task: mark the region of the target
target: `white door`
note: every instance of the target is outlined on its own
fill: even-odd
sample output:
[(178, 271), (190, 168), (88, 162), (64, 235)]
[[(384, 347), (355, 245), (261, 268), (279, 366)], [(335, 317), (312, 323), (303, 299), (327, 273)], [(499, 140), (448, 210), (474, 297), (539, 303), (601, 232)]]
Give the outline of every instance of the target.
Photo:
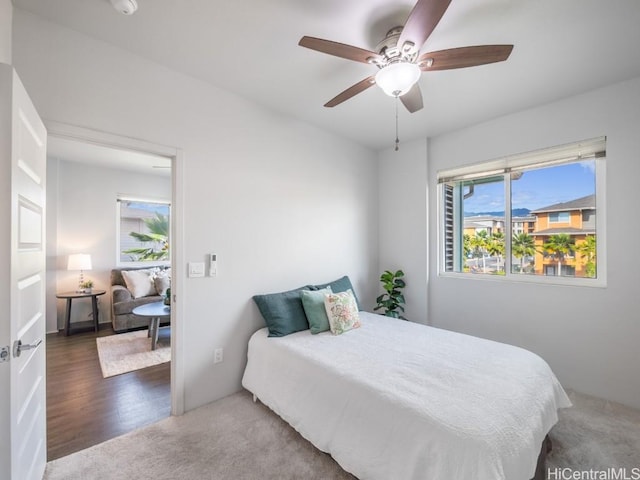
[(10, 480), (30, 480), (42, 478), (46, 462), (45, 317), (45, 226), (46, 130), (18, 77), (11, 66), (0, 63), (0, 259), (0, 348), (0, 392), (0, 478)]

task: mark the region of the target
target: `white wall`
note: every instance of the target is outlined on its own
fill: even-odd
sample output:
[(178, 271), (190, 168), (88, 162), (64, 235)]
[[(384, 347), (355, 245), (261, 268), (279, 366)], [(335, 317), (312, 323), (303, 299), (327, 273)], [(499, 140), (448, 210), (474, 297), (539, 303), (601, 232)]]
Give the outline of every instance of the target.
[[(427, 140), (418, 140), (401, 144), (399, 150), (389, 149), (380, 152), (378, 157), (379, 173), (379, 271), (403, 269), (407, 286), (404, 292), (406, 302), (405, 317), (414, 322), (427, 323), (427, 208)], [(383, 293), (380, 282), (378, 284), (379, 293)]]
[[(48, 157), (48, 223), (47, 242), (52, 244), (48, 250), (48, 270), (51, 274), (48, 290), (47, 332), (55, 331), (64, 326), (65, 300), (55, 300), (55, 292), (74, 291), (78, 285), (79, 272), (66, 271), (68, 255), (74, 253), (89, 253), (92, 258), (92, 270), (84, 273), (85, 278), (95, 281), (94, 288), (106, 290), (108, 294), (98, 297), (100, 323), (111, 322), (110, 270), (116, 267), (116, 243), (117, 239), (116, 202), (119, 194), (154, 200), (171, 200), (171, 179), (167, 176), (149, 175), (56, 159)], [(88, 320), (91, 307), (90, 300), (73, 300), (71, 322)]]
[[(365, 304), (373, 306), (377, 284), (377, 174), (375, 154), (351, 142), (267, 110), (251, 102), (108, 45), (15, 9), (13, 61), (42, 117), (49, 119), (180, 148), (184, 154), (184, 233), (186, 261), (204, 261), (208, 251), (218, 254), (218, 277), (186, 279), (185, 272), (174, 272), (184, 284), (184, 324), (186, 410), (239, 390), (249, 335), (264, 324), (251, 298), (254, 294), (292, 289), (304, 284), (326, 282), (348, 273)], [(224, 346), (224, 362), (213, 366), (213, 349)]]
[(0, 0), (0, 63), (12, 64), (12, 29), (13, 7), (11, 0)]
[[(522, 346), (539, 354), (548, 362), (566, 387), (640, 408), (640, 350), (637, 345), (640, 334), (640, 276), (636, 262), (640, 225), (637, 221), (640, 138), (640, 78), (429, 139), (426, 154), (423, 142), (411, 142), (396, 152), (390, 150), (379, 153), (380, 209), (380, 268), (404, 268), (407, 273), (407, 310), (409, 318), (436, 326)], [(608, 288), (562, 287), (472, 279), (439, 277), (437, 269), (438, 221), (436, 171), (510, 155), (595, 137), (607, 135), (606, 183)], [(410, 289), (414, 278), (427, 285), (428, 300), (423, 304)], [(419, 244), (426, 236), (428, 248), (428, 266)], [(427, 191), (428, 197), (426, 213), (424, 198)], [(390, 215), (395, 211), (401, 212), (394, 218)], [(427, 308), (428, 317), (421, 312)]]
[[(640, 277), (637, 256), (640, 225), (638, 221), (638, 182), (640, 178), (640, 78), (546, 105), (431, 139), (429, 143), (429, 317), (433, 325), (523, 346), (541, 355), (551, 366), (566, 387), (640, 408), (640, 350), (637, 343), (640, 338)], [(594, 137), (607, 135), (606, 183), (608, 288), (566, 287), (439, 277), (437, 273), (437, 224), (436, 171), (443, 169)]]

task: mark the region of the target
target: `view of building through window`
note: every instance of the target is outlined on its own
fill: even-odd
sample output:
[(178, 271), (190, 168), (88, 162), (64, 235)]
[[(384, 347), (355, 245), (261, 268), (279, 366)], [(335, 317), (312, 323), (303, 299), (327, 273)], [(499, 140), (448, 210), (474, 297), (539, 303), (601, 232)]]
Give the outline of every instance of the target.
[[(444, 212), (444, 271), (499, 275), (513, 274), (591, 278), (597, 278), (596, 233), (596, 159), (590, 159), (533, 168), (522, 168), (497, 175), (486, 176), (476, 175), (473, 179), (448, 181), (442, 184)], [(505, 213), (508, 208), (510, 213), (510, 226), (506, 224), (509, 220)]]
[(169, 203), (137, 201), (118, 199), (119, 223), (119, 243), (118, 250), (120, 263), (170, 261), (169, 241), (170, 223), (170, 207)]

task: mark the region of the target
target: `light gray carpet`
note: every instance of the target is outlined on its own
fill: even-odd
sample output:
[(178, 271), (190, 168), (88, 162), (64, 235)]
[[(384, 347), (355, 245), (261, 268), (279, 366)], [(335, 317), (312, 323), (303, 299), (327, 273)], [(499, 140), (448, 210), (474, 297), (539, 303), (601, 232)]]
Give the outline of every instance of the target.
[(547, 468), (570, 468), (574, 470), (589, 470), (626, 469), (627, 478), (633, 478), (633, 468), (637, 479), (640, 472), (640, 411), (612, 402), (568, 391), (573, 407), (560, 411), (560, 420), (551, 431), (553, 449), (547, 459)]
[[(266, 407), (259, 403), (253, 403), (250, 393), (240, 392), (178, 417), (171, 417), (153, 425), (49, 463), (45, 475), (45, 480), (90, 480), (94, 479), (115, 480), (123, 479), (186, 480), (320, 479), (325, 480), (355, 478), (342, 470), (329, 455), (321, 453)], [(574, 407), (561, 412), (561, 419), (552, 431), (553, 449), (548, 462), (548, 467), (571, 468), (575, 470), (609, 468), (640, 467), (640, 412), (619, 405), (570, 392)]]

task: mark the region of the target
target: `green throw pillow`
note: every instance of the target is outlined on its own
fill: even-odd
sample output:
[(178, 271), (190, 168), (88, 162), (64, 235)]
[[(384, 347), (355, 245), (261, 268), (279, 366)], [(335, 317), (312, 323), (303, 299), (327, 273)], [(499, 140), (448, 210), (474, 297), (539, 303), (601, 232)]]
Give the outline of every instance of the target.
[(288, 335), (295, 332), (309, 329), (309, 325), (304, 311), (300, 295), (300, 291), (309, 287), (302, 287), (297, 289), (289, 291), (277, 293), (260, 295), (255, 295), (253, 299), (257, 305), (265, 321), (268, 328), (270, 337), (280, 337)]
[(302, 290), (300, 293), (304, 310), (307, 317), (311, 333), (316, 334), (330, 329), (329, 321), (325, 307), (325, 295), (332, 293), (331, 287), (327, 287), (320, 290)]
[(362, 310), (359, 300), (352, 285), (348, 276), (344, 276), (334, 281), (325, 284), (317, 285), (313, 286), (312, 290), (319, 290), (327, 287), (331, 288), (333, 293), (337, 293), (344, 292), (351, 290), (355, 298), (358, 310)]

